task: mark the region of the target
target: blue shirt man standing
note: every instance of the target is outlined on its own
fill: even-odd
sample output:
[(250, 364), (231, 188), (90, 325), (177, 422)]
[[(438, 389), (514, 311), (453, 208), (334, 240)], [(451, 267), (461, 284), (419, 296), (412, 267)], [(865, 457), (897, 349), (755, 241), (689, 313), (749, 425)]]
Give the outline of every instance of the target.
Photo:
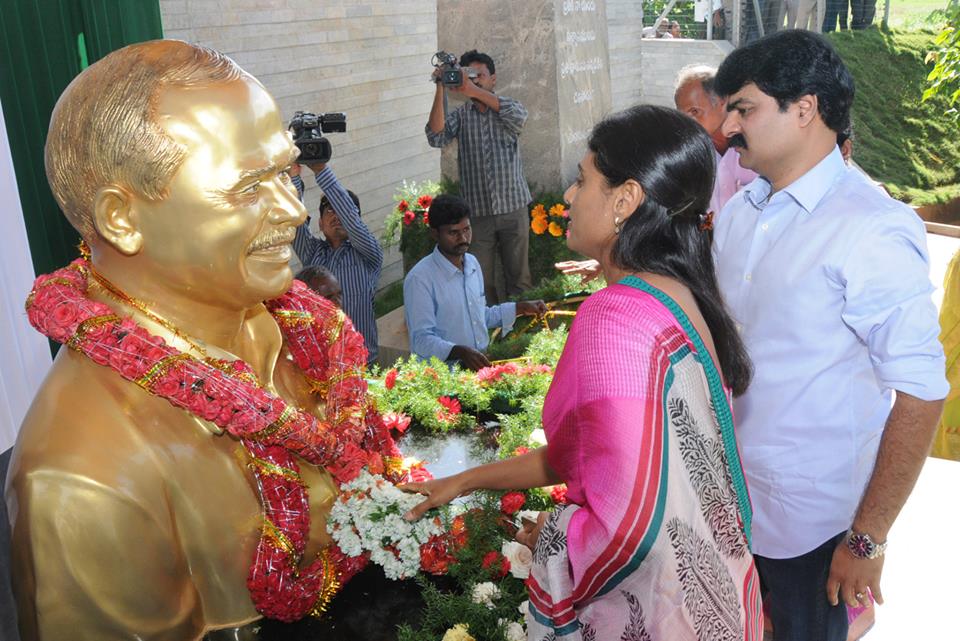
[(732, 52), (717, 71), (716, 88), (727, 100), (728, 115), (721, 130), (740, 151), (741, 164), (761, 175), (727, 202), (715, 228), (714, 247), (719, 285), (753, 362), (755, 374), (748, 390), (734, 401), (739, 448), (753, 504), (753, 556), (766, 590), (777, 641), (846, 641), (847, 606), (870, 605), (870, 596), (883, 603), (880, 581), (889, 530), (910, 493), (928, 453), (947, 388), (936, 307), (932, 304), (924, 225), (912, 210), (892, 199), (843, 162), (836, 135), (849, 127), (854, 80), (831, 44), (809, 31), (793, 30), (776, 33)]
[(488, 307), (485, 300), (483, 274), (476, 259), (468, 251), (472, 238), (469, 204), (460, 197), (441, 194), (434, 199), (430, 209), (430, 234), (437, 244), (433, 252), (417, 263), (404, 279), (404, 307), (411, 351), (422, 358), (436, 357), (448, 361), (458, 361), (468, 368), (476, 371), (491, 364), (484, 353), (489, 343), (488, 329), (500, 326), (505, 333), (511, 330), (517, 316), (542, 314), (547, 310), (543, 301), (508, 302)]
[[(357, 197), (342, 186), (330, 168), (323, 164), (307, 165), (314, 172), (316, 183), (324, 193), (320, 206), (320, 227), (325, 239), (315, 238), (308, 229), (309, 221), (297, 228), (293, 248), (304, 267), (321, 266), (331, 271), (341, 285), (342, 309), (363, 336), (368, 353), (368, 365), (376, 360), (378, 352), (378, 338), (373, 305), (383, 261), (383, 252), (376, 238), (362, 221)], [(291, 173), (295, 185), (302, 200), (304, 188), (299, 165), (294, 164)]]

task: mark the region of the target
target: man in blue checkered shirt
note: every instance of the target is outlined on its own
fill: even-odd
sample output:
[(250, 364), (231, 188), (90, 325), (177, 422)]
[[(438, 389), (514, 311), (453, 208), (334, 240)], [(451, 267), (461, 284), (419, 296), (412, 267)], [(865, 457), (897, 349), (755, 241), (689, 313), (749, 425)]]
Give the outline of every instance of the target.
[[(327, 165), (319, 164), (306, 164), (315, 173), (315, 181), (324, 193), (319, 206), (320, 226), (324, 239), (314, 237), (308, 229), (309, 221), (297, 228), (293, 248), (304, 267), (322, 266), (332, 272), (342, 287), (342, 308), (358, 331), (363, 335), (368, 354), (368, 365), (374, 363), (378, 354), (378, 338), (373, 304), (383, 260), (383, 253), (378, 241), (360, 217), (359, 201), (355, 195), (344, 188)], [(303, 199), (304, 185), (300, 175), (300, 166), (294, 162), (290, 172), (299, 196)]]
[[(444, 85), (438, 82), (435, 97), (426, 129), (427, 140), (431, 146), (440, 148), (457, 138), (459, 146), (458, 159), (461, 194), (472, 208), (473, 243), (470, 250), (479, 262), (484, 279), (486, 299), (491, 305), (501, 301), (495, 288), (494, 267), (498, 252), (503, 266), (507, 296), (515, 296), (532, 287), (528, 259), (529, 227), (528, 204), (532, 199), (523, 171), (519, 147), (519, 136), (528, 114), (526, 110), (518, 101), (494, 93), (496, 78), (494, 61), (489, 55), (472, 50), (461, 56), (460, 66), (476, 74), (471, 83), (464, 72), (462, 86), (450, 90), (468, 99), (465, 103), (444, 116)], [(439, 78), (439, 70), (435, 70), (434, 79)]]

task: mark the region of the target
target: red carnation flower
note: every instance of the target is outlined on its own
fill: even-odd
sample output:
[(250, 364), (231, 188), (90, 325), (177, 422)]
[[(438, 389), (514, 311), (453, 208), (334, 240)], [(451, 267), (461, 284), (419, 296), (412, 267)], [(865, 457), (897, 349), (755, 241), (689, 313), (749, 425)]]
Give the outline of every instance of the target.
[(425, 209), (423, 212), (423, 221), (425, 225), (429, 226), (429, 209)]
[(521, 492), (513, 491), (515, 492), (508, 492), (501, 497), (500, 506), (503, 513), (507, 515), (512, 515), (522, 508), (525, 502), (525, 495)]
[(417, 203), (419, 207), (423, 209), (427, 209), (431, 206), (432, 202), (432, 197), (428, 194), (424, 194), (417, 199)]
[(447, 543), (444, 536), (439, 535), (435, 535), (420, 547), (421, 567), (425, 572), (437, 575), (441, 575), (446, 573), (450, 564), (455, 560), (449, 553)]
[(397, 206), (397, 210), (402, 213), (408, 211), (409, 207), (409, 205), (406, 200), (400, 200)]
[(499, 552), (495, 551), (491, 551), (484, 556), (482, 562), (482, 568), (488, 570), (493, 578), (503, 578), (510, 570), (510, 563), (508, 559)]
[(442, 396), (437, 399), (441, 406), (443, 406), (449, 414), (455, 416), (461, 413), (461, 403), (456, 399), (444, 396)]
[(564, 484), (554, 485), (550, 492), (551, 499), (558, 505), (566, 504), (568, 503), (567, 494), (567, 486)]
[(415, 216), (414, 212), (408, 210), (403, 214), (403, 218), (402, 220), (404, 225), (408, 226), (414, 222)]
[(526, 454), (530, 451), (528, 447), (523, 446), (519, 446), (513, 451), (513, 456), (520, 456)]
[(410, 467), (409, 474), (409, 482), (424, 482), (435, 479), (434, 477), (424, 465), (423, 462), (417, 464)]
[(389, 429), (395, 430), (402, 434), (408, 429), (411, 421), (411, 417), (404, 414), (395, 412), (388, 412), (383, 415), (383, 421), (385, 426)]
[(398, 373), (396, 369), (392, 369), (387, 372), (384, 380), (384, 384), (387, 390), (393, 389), (396, 383), (396, 380)]
[(450, 531), (450, 535), (452, 540), (451, 544), (454, 550), (460, 549), (466, 546), (468, 541), (468, 533), (464, 516), (462, 515), (458, 515), (453, 520)]

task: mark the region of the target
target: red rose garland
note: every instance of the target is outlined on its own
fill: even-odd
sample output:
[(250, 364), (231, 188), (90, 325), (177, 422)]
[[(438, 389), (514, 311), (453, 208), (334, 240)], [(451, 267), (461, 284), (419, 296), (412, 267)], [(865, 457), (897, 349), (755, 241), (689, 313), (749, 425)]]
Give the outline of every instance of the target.
[(325, 421), (321, 421), (260, 387), (251, 367), (243, 361), (199, 360), (166, 344), (128, 318), (121, 319), (106, 305), (86, 297), (90, 264), (79, 258), (68, 267), (38, 278), (26, 304), (29, 321), (41, 333), (82, 353), (150, 392), (220, 427), (242, 442), (251, 457), (264, 511), (264, 526), (247, 581), (255, 607), (266, 616), (289, 622), (323, 610), (338, 588), (365, 565), (366, 557), (349, 558), (333, 545), (303, 571), (297, 571), (309, 537), (309, 502), (294, 453), (312, 463), (324, 466), (340, 483), (354, 479), (365, 464), (398, 480), (400, 453), (378, 413), (366, 402), (366, 384), (362, 377), (366, 353), (361, 335), (354, 331), (341, 312), (297, 280), (285, 295), (266, 304), (282, 329), (289, 351), (317, 393), (325, 400)]

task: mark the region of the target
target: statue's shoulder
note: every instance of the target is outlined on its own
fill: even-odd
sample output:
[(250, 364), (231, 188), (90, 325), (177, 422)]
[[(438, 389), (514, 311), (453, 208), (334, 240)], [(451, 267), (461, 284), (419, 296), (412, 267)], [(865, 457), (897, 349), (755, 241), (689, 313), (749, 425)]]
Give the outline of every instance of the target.
[(174, 409), (162, 399), (151, 396), (110, 369), (64, 347), (59, 353), (21, 425), (11, 464), (10, 477), (38, 472), (67, 474), (111, 486), (125, 475), (125, 466), (138, 465), (137, 479), (149, 477), (150, 457), (143, 452), (143, 437), (149, 423), (162, 422), (162, 415)]

